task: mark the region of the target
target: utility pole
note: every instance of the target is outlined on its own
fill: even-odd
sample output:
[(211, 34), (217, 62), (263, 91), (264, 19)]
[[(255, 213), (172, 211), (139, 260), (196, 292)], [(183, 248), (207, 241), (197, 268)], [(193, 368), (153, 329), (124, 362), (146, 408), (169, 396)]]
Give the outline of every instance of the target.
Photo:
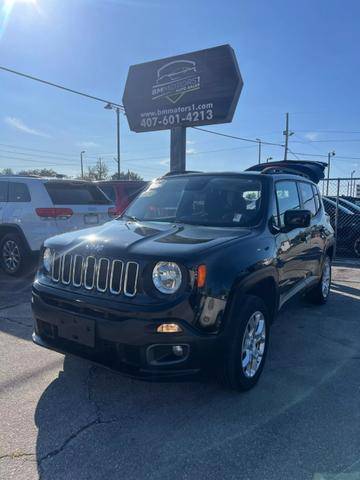
[(294, 134), (294, 132), (289, 131), (289, 113), (286, 113), (286, 126), (284, 131), (283, 134), (285, 137), (284, 156), (284, 161), (287, 161), (288, 151), (288, 141), (290, 136)]
[(83, 155), (85, 152), (86, 151), (82, 151), (80, 152), (81, 168), (81, 177), (83, 180), (84, 176), (83, 160)]
[(327, 175), (327, 182), (326, 195), (330, 194), (329, 193), (329, 183), (330, 175), (331, 161), (331, 157), (335, 156), (335, 151), (331, 151), (333, 152), (328, 152), (328, 158)]
[(110, 103), (108, 103), (104, 108), (108, 110), (115, 110), (116, 114), (117, 124), (117, 133), (116, 131), (117, 139), (117, 176), (119, 181), (121, 176), (120, 163), (120, 107), (114, 105)]
[(118, 107), (116, 107), (117, 125), (117, 160), (118, 176), (118, 180), (120, 180), (121, 173), (120, 168), (120, 108)]
[(262, 143), (261, 139), (257, 138), (256, 137), (256, 141), (258, 142), (258, 162), (260, 165), (261, 161), (261, 153)]

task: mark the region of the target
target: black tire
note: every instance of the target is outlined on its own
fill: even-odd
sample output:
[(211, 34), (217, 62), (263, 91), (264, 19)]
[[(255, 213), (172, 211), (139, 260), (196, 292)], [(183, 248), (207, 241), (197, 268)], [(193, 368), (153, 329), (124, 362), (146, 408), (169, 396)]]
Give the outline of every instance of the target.
[[(331, 259), (327, 254), (324, 259), (322, 270), (322, 274), (320, 282), (313, 289), (309, 291), (308, 296), (309, 299), (313, 304), (322, 305), (326, 303), (328, 299), (330, 293), (331, 281)], [(325, 280), (324, 275), (326, 275), (326, 271), (325, 271), (328, 265), (330, 269), (329, 273), (329, 277), (327, 281), (328, 285), (327, 288), (324, 288), (324, 282)]]
[[(10, 233), (6, 235), (1, 239), (0, 246), (0, 264), (5, 273), (12, 276), (19, 276), (25, 273), (28, 265), (28, 253), (25, 247), (24, 243), (19, 235)], [(13, 252), (13, 256), (11, 258), (11, 252)]]
[(356, 256), (360, 258), (360, 235), (359, 237), (355, 239), (353, 249)]
[[(261, 375), (265, 362), (268, 347), (270, 318), (266, 307), (263, 301), (258, 297), (251, 295), (247, 295), (241, 298), (241, 303), (237, 302), (233, 309), (232, 318), (230, 320), (233, 326), (233, 333), (230, 337), (223, 362), (223, 379), (228, 387), (235, 390), (244, 391), (251, 389), (255, 386)], [(248, 356), (243, 348), (245, 339), (249, 337), (249, 321), (258, 313), (260, 313), (265, 335), (263, 346), (263, 351), (259, 364), (255, 363), (255, 368), (250, 368), (247, 374), (243, 364)], [(250, 356), (253, 360), (255, 358)]]

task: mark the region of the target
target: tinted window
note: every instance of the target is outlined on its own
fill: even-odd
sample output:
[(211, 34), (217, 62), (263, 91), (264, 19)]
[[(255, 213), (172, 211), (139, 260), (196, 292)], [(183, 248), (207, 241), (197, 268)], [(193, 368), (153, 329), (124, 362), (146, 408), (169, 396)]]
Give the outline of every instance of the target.
[(54, 205), (82, 205), (87, 204), (91, 205), (104, 204), (110, 204), (111, 202), (97, 186), (84, 183), (68, 182), (51, 182), (44, 184)]
[(7, 200), (8, 182), (2, 181), (0, 181), (0, 202), (6, 202)]
[(126, 211), (126, 215), (133, 216), (141, 220), (172, 222), (175, 221), (199, 225), (218, 226), (249, 226), (257, 224), (261, 217), (261, 207), (262, 185), (259, 180), (237, 177), (207, 176), (203, 175), (174, 178), (165, 178), (152, 183), (145, 191), (141, 193)]
[(299, 186), (302, 198), (303, 204), (303, 209), (311, 211), (312, 215), (315, 215), (317, 210), (316, 208), (313, 189), (311, 184), (303, 182), (299, 182)]
[(316, 186), (314, 185), (312, 185), (313, 190), (314, 194), (315, 204), (316, 208), (316, 212), (318, 212), (320, 209), (321, 205), (321, 201), (319, 192)]
[(116, 198), (115, 190), (113, 186), (111, 185), (100, 185), (101, 190), (102, 190), (109, 199), (113, 202), (115, 202)]
[(9, 184), (9, 202), (30, 202), (31, 200), (30, 194), (27, 185), (23, 183), (11, 182)]
[(296, 184), (294, 181), (281, 181), (276, 183), (276, 194), (278, 203), (280, 218), (281, 226), (284, 226), (284, 214), (286, 210), (300, 209), (300, 201)]

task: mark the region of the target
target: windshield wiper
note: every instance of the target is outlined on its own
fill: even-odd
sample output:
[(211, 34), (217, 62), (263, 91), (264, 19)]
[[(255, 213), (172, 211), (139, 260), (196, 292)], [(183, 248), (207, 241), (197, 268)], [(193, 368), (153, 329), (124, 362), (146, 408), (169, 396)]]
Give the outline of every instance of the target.
[(124, 214), (120, 217), (119, 218), (121, 219), (125, 218), (135, 222), (137, 221), (141, 221), (140, 219), (135, 216), (126, 214)]

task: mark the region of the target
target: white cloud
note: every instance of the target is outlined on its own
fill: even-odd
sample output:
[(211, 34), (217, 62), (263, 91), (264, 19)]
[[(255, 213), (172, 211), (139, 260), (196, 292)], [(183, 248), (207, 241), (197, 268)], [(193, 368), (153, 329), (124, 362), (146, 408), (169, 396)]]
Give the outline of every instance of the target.
[(79, 142), (76, 144), (78, 147), (85, 148), (99, 147), (100, 145), (92, 141), (81, 141), (83, 142)]
[(161, 160), (158, 162), (160, 165), (169, 165), (170, 161), (169, 158), (165, 158)]
[(189, 148), (187, 149), (186, 150), (186, 154), (191, 154), (189, 155), (194, 154), (197, 152), (195, 148)]
[(51, 136), (43, 132), (30, 127), (24, 123), (21, 119), (14, 117), (5, 117), (4, 122), (8, 125), (24, 133), (27, 133), (32, 135), (44, 137), (51, 138)]
[(311, 140), (309, 141), (313, 141), (315, 140), (319, 137), (319, 133), (315, 132), (309, 132), (304, 135), (306, 139)]
[(188, 145), (194, 145), (196, 142), (192, 140), (187, 140), (186, 143)]

